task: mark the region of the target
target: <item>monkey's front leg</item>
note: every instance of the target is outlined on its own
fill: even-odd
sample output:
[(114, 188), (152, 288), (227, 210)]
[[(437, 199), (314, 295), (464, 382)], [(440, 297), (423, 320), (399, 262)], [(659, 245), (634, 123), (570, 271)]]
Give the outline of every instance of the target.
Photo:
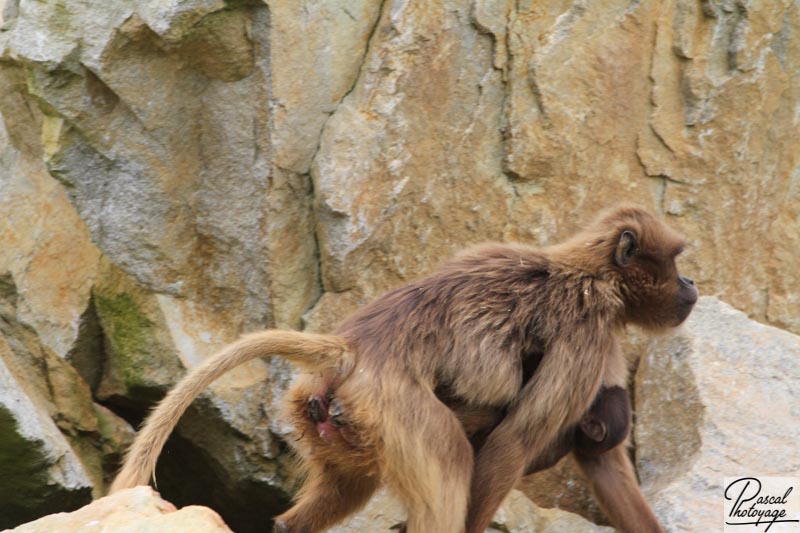
[(525, 472), (526, 467), (542, 455), (561, 433), (576, 423), (589, 408), (599, 389), (607, 353), (614, 349), (613, 339), (608, 339), (608, 345), (588, 346), (585, 339), (598, 343), (598, 333), (575, 327), (569, 337), (556, 340), (544, 358), (534, 377), (523, 387), (516, 402), (505, 417), (489, 436), (476, 457), (466, 529), (467, 533), (482, 533), (488, 526), (501, 503)]
[(631, 425), (631, 408), (625, 385), (627, 381), (627, 371), (625, 361), (621, 356), (611, 360), (606, 373), (606, 379), (609, 385), (597, 399), (589, 415), (604, 421), (610, 433), (601, 441), (593, 443), (586, 439), (576, 441), (574, 456), (592, 486), (595, 497), (611, 523), (619, 530), (626, 533), (659, 533), (663, 531), (650, 507), (641, 492), (634, 469), (627, 451), (627, 438)]
[(503, 500), (523, 475), (528, 462), (525, 452), (525, 444), (514, 429), (501, 423), (490, 435), (477, 455), (471, 487), (471, 493), (466, 526), (466, 533), (482, 533), (488, 526)]
[(607, 385), (592, 407), (591, 415), (604, 420), (610, 433), (597, 445), (589, 442), (576, 441), (574, 456), (592, 486), (595, 497), (611, 523), (622, 532), (661, 533), (662, 529), (650, 507), (642, 495), (627, 449), (627, 438), (631, 425), (631, 405), (625, 388), (628, 381), (627, 363), (620, 353), (608, 360), (604, 378)]

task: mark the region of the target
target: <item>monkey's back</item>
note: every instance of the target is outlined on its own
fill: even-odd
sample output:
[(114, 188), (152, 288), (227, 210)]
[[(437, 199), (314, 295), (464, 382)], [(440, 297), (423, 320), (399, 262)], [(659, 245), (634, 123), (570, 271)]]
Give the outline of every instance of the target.
[(386, 366), (402, 366), (419, 380), (432, 388), (445, 384), (453, 395), (481, 405), (505, 405), (517, 394), (532, 358), (539, 358), (546, 352), (545, 339), (553, 339), (558, 329), (566, 327), (581, 316), (564, 316), (560, 309), (575, 309), (575, 305), (558, 305), (566, 301), (580, 302), (586, 281), (581, 275), (550, 262), (544, 252), (519, 245), (491, 244), (468, 250), (442, 266), (432, 274), (391, 291), (352, 315), (336, 332), (351, 343), (357, 354), (357, 365), (380, 376)]

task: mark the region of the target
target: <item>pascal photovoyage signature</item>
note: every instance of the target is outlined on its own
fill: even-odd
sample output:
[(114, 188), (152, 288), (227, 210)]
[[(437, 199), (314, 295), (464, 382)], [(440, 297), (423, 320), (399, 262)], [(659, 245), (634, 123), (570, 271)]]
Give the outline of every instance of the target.
[(758, 478), (750, 477), (737, 478), (726, 486), (724, 494), (725, 500), (734, 502), (727, 513), (725, 524), (729, 526), (743, 526), (747, 525), (758, 526), (764, 525), (767, 532), (776, 523), (800, 522), (798, 519), (787, 518), (786, 506), (787, 506), (794, 487), (790, 486), (781, 494), (762, 494), (762, 483)]

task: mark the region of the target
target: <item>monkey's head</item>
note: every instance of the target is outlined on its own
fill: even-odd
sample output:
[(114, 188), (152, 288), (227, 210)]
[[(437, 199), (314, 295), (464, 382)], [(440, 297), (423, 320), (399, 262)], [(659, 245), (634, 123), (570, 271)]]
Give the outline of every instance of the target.
[(611, 280), (617, 288), (622, 300), (621, 318), (624, 323), (632, 323), (651, 329), (661, 329), (678, 326), (687, 318), (698, 298), (698, 292), (692, 280), (680, 274), (676, 265), (676, 257), (683, 251), (684, 239), (665, 224), (651, 212), (636, 206), (622, 206), (603, 213), (593, 225), (566, 244), (579, 259), (579, 265), (591, 271), (600, 278)]

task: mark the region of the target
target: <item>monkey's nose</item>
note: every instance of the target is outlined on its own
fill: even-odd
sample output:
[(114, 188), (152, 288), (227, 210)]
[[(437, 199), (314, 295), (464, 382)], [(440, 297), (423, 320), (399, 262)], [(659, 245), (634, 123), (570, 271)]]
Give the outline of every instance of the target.
[(694, 286), (694, 282), (693, 279), (683, 276), (679, 276), (679, 279), (683, 284), (688, 285)]

